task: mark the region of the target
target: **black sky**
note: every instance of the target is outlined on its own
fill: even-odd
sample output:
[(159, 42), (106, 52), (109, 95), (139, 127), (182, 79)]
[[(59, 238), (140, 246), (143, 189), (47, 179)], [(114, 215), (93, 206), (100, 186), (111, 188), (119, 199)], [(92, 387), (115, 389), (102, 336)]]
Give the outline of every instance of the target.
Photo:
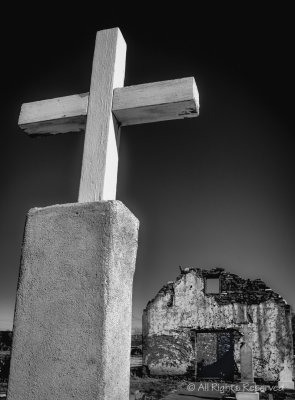
[(1, 142), (0, 309), (0, 327), (11, 327), (25, 214), (31, 207), (73, 202), (77, 199), (83, 144), (83, 134), (69, 134), (37, 139), (29, 139), (16, 125), (21, 103), (88, 91), (96, 30), (119, 26), (127, 43), (127, 61), (125, 85), (194, 76), (200, 93), (200, 117), (195, 119), (143, 125), (123, 129), (120, 146), (120, 159), (117, 196), (141, 221), (137, 267), (134, 291), (134, 315), (137, 322), (144, 306), (168, 280), (173, 280), (178, 273), (178, 265), (204, 267), (221, 266), (246, 278), (261, 278), (295, 306), (293, 290), (295, 273), (294, 266), (295, 254), (293, 120), (294, 91), (293, 30), (291, 9), (271, 7), (260, 9), (239, 3), (239, 7), (210, 4), (200, 7), (201, 3), (195, 2), (193, 6), (182, 4), (174, 7), (171, 3), (161, 10), (150, 3), (137, 3), (136, 7), (112, 4), (102, 10), (97, 3), (97, 12), (88, 3), (76, 10), (72, 2), (71, 11), (49, 4), (39, 3), (38, 8), (10, 10), (3, 17), (1, 30), (2, 44)]

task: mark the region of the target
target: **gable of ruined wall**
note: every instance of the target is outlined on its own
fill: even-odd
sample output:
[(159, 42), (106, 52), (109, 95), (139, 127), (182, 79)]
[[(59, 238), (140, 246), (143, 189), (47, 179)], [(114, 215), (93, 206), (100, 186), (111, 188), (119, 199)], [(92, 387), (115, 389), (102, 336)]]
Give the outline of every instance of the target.
[[(252, 314), (256, 315), (257, 311), (264, 307), (263, 304), (272, 304), (272, 308), (283, 311), (288, 308), (282, 299), (268, 288), (263, 282), (258, 280), (254, 281), (245, 280), (234, 275), (225, 273), (221, 274), (221, 293), (217, 295), (215, 294), (205, 294), (205, 284), (204, 273), (202, 274), (197, 270), (190, 270), (190, 272), (182, 275), (173, 283), (166, 285), (148, 305), (144, 313), (144, 320), (146, 328), (150, 334), (163, 333), (171, 330), (176, 329), (180, 326), (191, 327), (195, 329), (217, 329), (224, 327), (235, 329), (241, 327), (241, 323), (245, 323), (249, 317), (253, 319)], [(224, 289), (234, 288), (237, 290), (233, 291)], [(236, 279), (231, 279), (233, 275)]]
[(176, 329), (180, 326), (190, 327), (196, 329), (217, 329), (222, 327), (233, 328), (241, 321), (245, 320), (245, 305), (233, 303), (222, 305), (218, 303), (213, 295), (205, 295), (204, 290), (204, 279), (192, 271), (191, 273), (183, 275), (182, 279), (179, 280), (174, 283), (173, 293), (171, 290), (157, 296), (147, 309), (146, 313), (148, 317), (148, 330), (149, 334), (163, 334)]
[[(182, 373), (190, 368), (191, 361), (194, 356), (190, 338), (190, 331), (228, 329), (240, 332), (242, 327), (242, 323), (248, 320), (249, 315), (252, 321), (248, 326), (252, 339), (255, 373), (255, 377), (270, 381), (277, 380), (286, 360), (289, 366), (293, 361), (293, 350), (290, 313), (284, 303), (272, 295), (261, 293), (267, 299), (261, 302), (257, 301), (257, 296), (247, 304), (219, 300), (218, 296), (205, 294), (203, 276), (197, 271), (191, 271), (185, 274), (172, 285), (166, 287), (166, 291), (161, 291), (144, 312), (143, 325), (143, 333), (147, 344), (145, 354), (146, 361), (157, 371), (177, 371)], [(177, 359), (178, 369), (172, 364), (176, 361), (168, 354), (175, 347), (173, 343), (178, 342), (181, 334), (181, 342), (185, 344), (185, 350), (186, 354)], [(239, 369), (241, 339), (235, 341), (235, 360)], [(157, 349), (156, 342), (161, 343), (161, 356)], [(148, 342), (153, 343), (153, 349), (149, 346)], [(164, 352), (167, 346), (167, 353)], [(165, 342), (170, 344), (165, 346)]]

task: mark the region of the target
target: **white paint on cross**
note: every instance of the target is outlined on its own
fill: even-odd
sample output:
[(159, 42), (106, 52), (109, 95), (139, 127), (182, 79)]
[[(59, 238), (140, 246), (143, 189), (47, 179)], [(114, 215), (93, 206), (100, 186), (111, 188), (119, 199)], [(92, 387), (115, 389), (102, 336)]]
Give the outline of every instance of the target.
[(82, 168), (78, 202), (86, 202), (115, 199), (116, 191), (118, 160), (117, 140), (121, 126), (199, 116), (199, 102), (198, 93), (194, 78), (185, 78), (167, 81), (124, 87), (125, 64), (126, 54), (126, 43), (119, 29), (115, 28), (97, 32), (91, 79), (90, 92), (82, 94), (23, 104), (19, 119), (19, 126), (30, 135), (38, 135), (80, 131), (85, 130), (85, 135)]

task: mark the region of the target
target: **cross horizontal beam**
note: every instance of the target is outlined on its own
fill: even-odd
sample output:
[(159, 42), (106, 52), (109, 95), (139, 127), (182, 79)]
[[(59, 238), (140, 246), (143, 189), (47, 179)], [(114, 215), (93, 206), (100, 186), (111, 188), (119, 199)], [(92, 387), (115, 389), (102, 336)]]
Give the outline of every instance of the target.
[(82, 166), (78, 202), (89, 202), (115, 199), (117, 178), (118, 160), (118, 142), (121, 126), (194, 117), (199, 115), (199, 102), (197, 88), (193, 77), (153, 83), (124, 87), (126, 53), (127, 45), (118, 27), (97, 32), (95, 44), (89, 93), (80, 94), (23, 104), (19, 119), (19, 124), (30, 136), (38, 136), (61, 133), (85, 131)]
[[(118, 88), (114, 89), (112, 109), (113, 114), (121, 126), (133, 125), (141, 123), (146, 123), (195, 117), (199, 114), (199, 99), (198, 92), (195, 81), (193, 77), (185, 78)], [(88, 106), (89, 93), (62, 97), (46, 100), (27, 103), (22, 105), (19, 121), (19, 125), (28, 135), (40, 135), (55, 134), (69, 132), (77, 132), (85, 130)]]

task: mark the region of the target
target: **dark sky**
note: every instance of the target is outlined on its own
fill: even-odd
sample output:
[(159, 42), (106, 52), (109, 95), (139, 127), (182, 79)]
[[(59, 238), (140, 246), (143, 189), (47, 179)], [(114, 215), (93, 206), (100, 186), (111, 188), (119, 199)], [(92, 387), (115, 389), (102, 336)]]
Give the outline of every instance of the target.
[(240, 9), (207, 3), (206, 9), (197, 2), (160, 9), (151, 3), (138, 3), (135, 8), (124, 9), (111, 4), (108, 8), (93, 10), (88, 3), (76, 10), (72, 2), (70, 12), (51, 3), (40, 3), (37, 9), (18, 9), (12, 21), (7, 13), (1, 28), (1, 88), (1, 138), (0, 311), (0, 328), (11, 328), (25, 215), (31, 207), (75, 202), (77, 198), (83, 147), (83, 134), (69, 134), (36, 139), (29, 138), (16, 126), (21, 103), (88, 91), (96, 30), (119, 26), (127, 43), (127, 61), (125, 85), (129, 85), (191, 76), (195, 77), (200, 95), (200, 118), (143, 125), (122, 129), (117, 196), (141, 221), (134, 291), (134, 322), (138, 324), (145, 305), (167, 281), (176, 279), (179, 265), (206, 268), (221, 266), (246, 278), (261, 278), (294, 306), (295, 249), (293, 132), (294, 128), (294, 47), (291, 9), (274, 8), (261, 9), (240, 3)]

